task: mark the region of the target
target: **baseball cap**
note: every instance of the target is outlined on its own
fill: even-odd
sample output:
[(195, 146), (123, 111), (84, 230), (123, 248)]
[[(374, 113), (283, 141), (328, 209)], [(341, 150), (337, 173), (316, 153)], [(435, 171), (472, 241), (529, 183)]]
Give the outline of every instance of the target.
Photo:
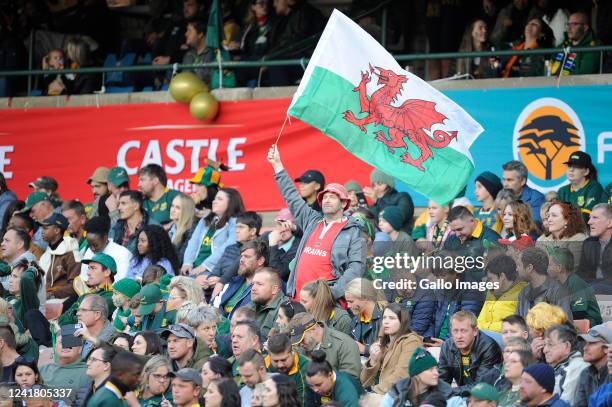
[(68, 220), (61, 214), (53, 212), (48, 218), (39, 223), (44, 227), (47, 226), (56, 226), (60, 228), (62, 230), (66, 230), (68, 226)]
[(322, 205), (322, 201), (324, 194), (330, 192), (336, 194), (344, 203), (344, 210), (348, 209), (350, 205), (350, 200), (348, 196), (348, 192), (346, 190), (343, 185), (336, 183), (331, 183), (326, 186), (324, 190), (320, 191), (317, 196), (317, 201), (321, 207)]
[(192, 327), (188, 325), (183, 323), (173, 324), (161, 332), (161, 338), (167, 339), (170, 334), (172, 334), (180, 338), (193, 339), (196, 337), (195, 332)]
[(94, 255), (91, 259), (85, 259), (81, 261), (84, 264), (97, 263), (108, 269), (110, 269), (112, 274), (116, 274), (117, 270), (117, 266), (115, 260), (110, 255), (103, 253), (99, 252)]
[(301, 182), (306, 183), (315, 182), (319, 183), (322, 188), (325, 184), (325, 179), (323, 175), (320, 171), (314, 170), (308, 170), (305, 172), (299, 177), (295, 179), (295, 182)]
[(30, 188), (50, 190), (51, 191), (56, 191), (58, 188), (58, 184), (56, 180), (52, 177), (48, 176), (43, 176), (28, 184)]
[(192, 368), (183, 368), (176, 372), (170, 372), (169, 374), (171, 377), (178, 378), (184, 381), (189, 381), (193, 383), (198, 386), (202, 386), (202, 378), (200, 373), (196, 370)]
[(152, 313), (154, 309), (156, 304), (162, 299), (162, 294), (160, 288), (157, 284), (147, 284), (140, 290), (141, 300), (138, 310), (139, 315), (148, 315)]
[(110, 170), (106, 167), (98, 167), (94, 172), (88, 179), (87, 183), (89, 184), (93, 181), (101, 183), (108, 183), (109, 174)]
[(592, 161), (590, 156), (584, 152), (578, 151), (571, 153), (568, 159), (564, 164), (569, 165), (585, 168), (592, 168)]
[(216, 185), (220, 185), (221, 175), (219, 171), (214, 168), (210, 166), (199, 168), (195, 175), (188, 181), (194, 184), (198, 184), (208, 186)]
[(45, 192), (37, 191), (28, 195), (26, 199), (26, 204), (22, 211), (22, 212), (26, 212), (30, 210), (36, 204), (43, 201), (50, 201), (50, 198)]
[(579, 335), (587, 342), (602, 342), (606, 344), (612, 343), (612, 330), (605, 324), (601, 324), (593, 327), (585, 334)]
[(292, 345), (297, 345), (301, 343), (303, 339), (305, 332), (314, 327), (317, 323), (312, 315), (308, 313), (297, 313), (291, 320), (289, 324), (289, 336), (290, 336)]
[(487, 383), (479, 383), (470, 389), (469, 393), (474, 397), (480, 400), (485, 401), (493, 401), (497, 402), (499, 399), (499, 393), (494, 387)]
[(118, 187), (125, 183), (129, 183), (129, 177), (126, 170), (122, 167), (114, 167), (109, 171), (108, 176), (108, 182), (116, 187)]

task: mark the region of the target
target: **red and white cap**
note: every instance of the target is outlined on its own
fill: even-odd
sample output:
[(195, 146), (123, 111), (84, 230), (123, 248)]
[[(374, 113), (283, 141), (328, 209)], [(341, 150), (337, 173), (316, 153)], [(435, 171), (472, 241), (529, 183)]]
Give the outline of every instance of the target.
[(321, 207), (322, 205), (322, 201), (324, 194), (329, 192), (337, 195), (340, 199), (340, 200), (344, 202), (344, 210), (347, 210), (350, 204), (350, 200), (347, 192), (344, 186), (338, 183), (329, 183), (325, 188), (325, 189), (318, 193), (317, 197), (317, 201)]

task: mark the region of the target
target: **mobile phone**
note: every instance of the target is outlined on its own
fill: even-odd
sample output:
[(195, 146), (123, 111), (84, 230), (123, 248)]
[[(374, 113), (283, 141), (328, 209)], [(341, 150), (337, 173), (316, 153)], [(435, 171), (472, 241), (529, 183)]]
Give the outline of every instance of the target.
[(74, 324), (64, 325), (60, 327), (62, 346), (64, 348), (69, 348), (78, 347), (83, 345), (83, 338), (74, 336), (75, 331), (82, 328), (82, 326), (79, 322), (78, 324)]
[(363, 192), (357, 192), (356, 194), (358, 201), (359, 204), (362, 205), (366, 205), (367, 207), (367, 203), (365, 195)]
[(423, 339), (423, 343), (433, 343), (433, 342), (430, 336), (425, 337)]

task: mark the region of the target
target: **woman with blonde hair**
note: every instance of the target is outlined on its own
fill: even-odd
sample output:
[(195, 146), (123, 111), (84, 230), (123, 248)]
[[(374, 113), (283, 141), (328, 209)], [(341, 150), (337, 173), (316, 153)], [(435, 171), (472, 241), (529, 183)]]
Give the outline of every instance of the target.
[[(86, 74), (70, 74), (62, 75), (60, 83), (64, 86), (60, 93), (69, 95), (78, 94), (90, 94), (97, 90), (101, 89), (102, 83), (98, 74), (84, 73)], [(83, 68), (91, 65), (90, 50), (88, 43), (84, 39), (78, 38), (72, 38), (67, 42), (66, 49), (66, 56), (70, 63), (69, 67), (72, 69)]]
[[(144, 405), (159, 405), (164, 399), (172, 401), (172, 390), (170, 385), (171, 381), (170, 373), (172, 372), (172, 366), (170, 361), (167, 357), (159, 355), (155, 355), (148, 360), (143, 369), (141, 376), (140, 383), (137, 389), (137, 404), (133, 406)], [(128, 399), (128, 405), (133, 405)]]
[(555, 325), (563, 325), (569, 318), (562, 308), (544, 302), (540, 302), (531, 308), (528, 312), (526, 318), (526, 322), (529, 329), (529, 334), (532, 340), (531, 342), (531, 346), (533, 354), (536, 359), (541, 359), (544, 345), (544, 334), (547, 329)]
[(382, 292), (374, 288), (372, 281), (364, 278), (356, 278), (348, 283), (345, 290), (345, 299), (348, 307), (353, 315), (351, 325), (351, 335), (356, 342), (362, 355), (369, 357), (369, 347), (378, 339), (380, 324), (382, 320), (383, 310), (387, 303)]
[(168, 287), (169, 293), (166, 310), (179, 310), (188, 303), (193, 304), (195, 307), (204, 301), (204, 295), (201, 286), (192, 278), (184, 276), (176, 276), (172, 278)]
[(326, 280), (321, 279), (304, 285), (300, 292), (300, 301), (304, 308), (314, 316), (315, 320), (325, 322), (327, 326), (344, 333), (350, 336), (352, 331), (351, 322), (351, 318), (347, 311), (338, 306), (334, 298), (331, 290)]
[(375, 393), (385, 394), (392, 385), (408, 376), (407, 366), (414, 351), (419, 347), (423, 347), (423, 342), (420, 336), (410, 329), (410, 315), (407, 309), (396, 303), (390, 303), (385, 308), (383, 314), (379, 340), (370, 347), (370, 357), (362, 369), (360, 379), (364, 388), (371, 388)]
[(189, 240), (194, 229), (196, 208), (193, 199), (183, 193), (180, 193), (173, 199), (170, 211), (170, 222), (165, 227), (176, 250), (179, 258), (182, 260)]

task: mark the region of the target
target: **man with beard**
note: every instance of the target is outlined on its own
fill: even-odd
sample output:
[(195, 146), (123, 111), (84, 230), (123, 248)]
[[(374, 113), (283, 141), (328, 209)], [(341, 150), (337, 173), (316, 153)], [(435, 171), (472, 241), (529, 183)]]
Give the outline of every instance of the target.
[(144, 365), (142, 360), (136, 355), (130, 352), (125, 351), (117, 354), (113, 359), (111, 363), (111, 375), (104, 387), (97, 392), (87, 403), (87, 407), (121, 407), (125, 406), (125, 394), (136, 389), (140, 381), (140, 376)]
[(335, 370), (343, 372), (353, 376), (358, 379), (361, 372), (361, 362), (359, 349), (355, 341), (349, 336), (345, 334), (327, 326), (322, 322), (317, 322), (310, 313), (305, 312), (296, 314), (291, 320), (289, 324), (290, 335), (293, 346), (299, 346), (308, 354), (317, 349), (324, 351), (326, 355), (326, 359)]
[(107, 303), (106, 318), (116, 310), (112, 300), (112, 286), (116, 272), (116, 262), (112, 257), (104, 253), (96, 253), (91, 259), (82, 261), (87, 264), (89, 269), (86, 284), (88, 288), (88, 292), (82, 295), (73, 303), (71, 307), (62, 314), (59, 319), (59, 324), (61, 325), (77, 323), (79, 309), (91, 309), (88, 307), (84, 307), (83, 302), (90, 294), (96, 294), (103, 298)]
[(108, 216), (109, 211), (106, 205), (106, 201), (110, 195), (108, 187), (108, 179), (109, 169), (106, 167), (98, 167), (87, 181), (87, 183), (91, 188), (94, 199), (94, 202), (85, 205), (86, 211), (88, 218), (96, 216)]
[(253, 277), (251, 292), (251, 304), (247, 305), (256, 311), (257, 315), (257, 323), (261, 330), (263, 337), (268, 337), (268, 334), (275, 324), (281, 304), (289, 301), (282, 291), (282, 283), (279, 273), (274, 269), (267, 266), (256, 271)]
[(279, 373), (287, 375), (295, 382), (299, 399), (302, 405), (310, 405), (314, 400), (314, 394), (310, 388), (306, 385), (306, 371), (309, 361), (305, 356), (301, 355), (292, 348), (291, 339), (286, 334), (277, 334), (269, 338), (267, 344), (268, 355), (265, 358), (265, 364), (269, 373)]
[(298, 299), (302, 286), (318, 279), (328, 280), (333, 294), (336, 299), (343, 297), (348, 282), (361, 276), (365, 268), (366, 247), (360, 223), (356, 219), (344, 217), (344, 211), (350, 206), (350, 200), (344, 186), (334, 183), (328, 185), (317, 196), (317, 202), (321, 205), (323, 213), (313, 210), (301, 197), (284, 168), (276, 145), (272, 145), (268, 153), (268, 159), (274, 170), (278, 187), (296, 221), (297, 226), (304, 231), (302, 240), (297, 251), (295, 269), (290, 273), (287, 283), (287, 294)]
[(233, 310), (251, 303), (251, 293), (253, 277), (258, 270), (266, 265), (268, 257), (268, 248), (265, 242), (258, 240), (253, 240), (244, 243), (240, 250), (240, 260), (239, 264), (238, 275), (231, 279), (221, 297), (219, 307), (224, 315), (231, 319)]

